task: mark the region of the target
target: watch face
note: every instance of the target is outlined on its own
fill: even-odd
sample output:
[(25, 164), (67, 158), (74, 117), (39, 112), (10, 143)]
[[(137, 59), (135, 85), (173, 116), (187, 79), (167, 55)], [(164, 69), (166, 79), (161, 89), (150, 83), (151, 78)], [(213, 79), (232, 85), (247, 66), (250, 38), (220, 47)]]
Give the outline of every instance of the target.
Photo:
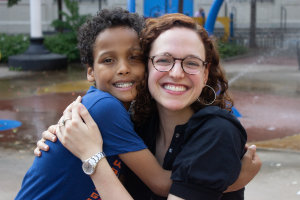
[(94, 168), (92, 164), (88, 161), (85, 161), (82, 166), (83, 171), (87, 174), (90, 175), (94, 173)]

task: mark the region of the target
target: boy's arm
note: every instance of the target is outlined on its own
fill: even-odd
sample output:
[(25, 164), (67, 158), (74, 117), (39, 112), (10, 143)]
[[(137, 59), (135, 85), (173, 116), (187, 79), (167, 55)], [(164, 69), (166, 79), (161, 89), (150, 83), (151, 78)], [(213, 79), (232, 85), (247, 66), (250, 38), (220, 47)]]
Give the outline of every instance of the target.
[(124, 163), (157, 195), (167, 197), (172, 183), (172, 180), (170, 179), (171, 175), (171, 171), (165, 170), (161, 167), (154, 156), (149, 150), (150, 149), (146, 149), (138, 151), (126, 153), (124, 154), (119, 154), (119, 156)]
[(229, 192), (236, 191), (246, 186), (256, 175), (259, 171), (261, 167), (262, 163), (259, 157), (256, 152), (256, 147), (257, 146), (253, 145), (248, 148), (247, 144), (245, 147), (245, 148), (247, 151), (244, 155), (241, 161), (242, 162), (242, 166), (240, 174), (237, 180), (230, 186), (227, 189), (224, 193)]

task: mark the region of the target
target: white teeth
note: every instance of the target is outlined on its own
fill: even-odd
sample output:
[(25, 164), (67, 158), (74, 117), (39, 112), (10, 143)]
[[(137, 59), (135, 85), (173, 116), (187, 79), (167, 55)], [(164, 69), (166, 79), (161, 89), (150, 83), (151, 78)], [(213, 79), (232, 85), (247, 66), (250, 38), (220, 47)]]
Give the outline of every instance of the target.
[(167, 85), (164, 85), (164, 88), (171, 91), (178, 91), (176, 92), (180, 91), (178, 92), (185, 91), (188, 89), (186, 87), (182, 86)]
[(133, 85), (133, 82), (118, 82), (120, 83), (115, 83), (114, 86), (118, 88), (125, 88), (129, 87)]

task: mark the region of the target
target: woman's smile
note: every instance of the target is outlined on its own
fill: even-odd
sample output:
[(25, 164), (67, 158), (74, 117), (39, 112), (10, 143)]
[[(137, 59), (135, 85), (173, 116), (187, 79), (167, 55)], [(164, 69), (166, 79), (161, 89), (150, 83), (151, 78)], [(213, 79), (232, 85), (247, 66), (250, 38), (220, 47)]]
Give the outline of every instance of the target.
[(162, 85), (165, 90), (167, 90), (167, 92), (172, 92), (173, 95), (173, 93), (176, 94), (181, 94), (189, 89), (188, 88), (188, 87), (184, 85), (180, 85), (171, 83), (166, 83)]

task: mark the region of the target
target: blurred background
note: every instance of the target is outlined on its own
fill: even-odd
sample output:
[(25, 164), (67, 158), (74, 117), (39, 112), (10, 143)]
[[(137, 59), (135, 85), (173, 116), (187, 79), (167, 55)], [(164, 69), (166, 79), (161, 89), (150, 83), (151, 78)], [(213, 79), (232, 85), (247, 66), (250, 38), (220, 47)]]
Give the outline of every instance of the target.
[(131, 0), (0, 0), (0, 178), (0, 199), (13, 199), (20, 188), (23, 177), (34, 159), (33, 151), (44, 130), (50, 125), (56, 124), (64, 109), (79, 95), (84, 95), (91, 84), (86, 81), (85, 66), (80, 65), (77, 43), (77, 30), (87, 17), (104, 8), (121, 7), (140, 14), (147, 18), (158, 17), (167, 13), (175, 13), (179, 12), (192, 17), (215, 37), (221, 58), (221, 62), (229, 82), (229, 88), (235, 99), (234, 112), (248, 132), (248, 145), (257, 144), (259, 156), (263, 162), (262, 170), (246, 188), (245, 199), (271, 200), (300, 200), (300, 9), (300, 0)]

